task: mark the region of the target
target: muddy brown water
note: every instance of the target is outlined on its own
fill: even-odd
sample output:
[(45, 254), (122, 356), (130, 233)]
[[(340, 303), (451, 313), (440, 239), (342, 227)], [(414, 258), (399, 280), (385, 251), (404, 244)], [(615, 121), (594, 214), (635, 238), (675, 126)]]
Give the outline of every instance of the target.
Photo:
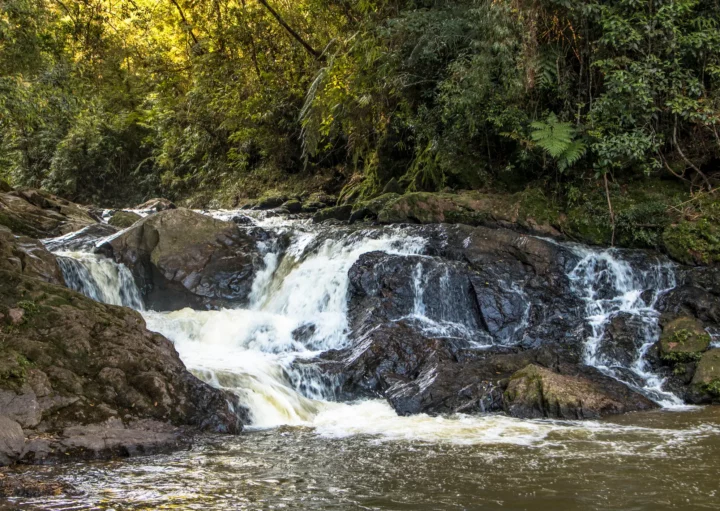
[(404, 436), (342, 434), (301, 427), (287, 427), (248, 432), (234, 438), (207, 438), (187, 452), (102, 463), (80, 463), (49, 467), (29, 467), (22, 470), (39, 478), (60, 480), (72, 484), (82, 494), (35, 499), (16, 499), (5, 503), (6, 509), (49, 510), (91, 509), (106, 510), (176, 509), (199, 510), (272, 509), (309, 510), (563, 510), (603, 510), (720, 509), (720, 406), (681, 411), (661, 411), (631, 414), (603, 421), (584, 423), (515, 420), (495, 417), (467, 422), (466, 429), (452, 429), (454, 436), (429, 436), (415, 430), (457, 419), (427, 419), (421, 423), (409, 421), (399, 426), (407, 429)]

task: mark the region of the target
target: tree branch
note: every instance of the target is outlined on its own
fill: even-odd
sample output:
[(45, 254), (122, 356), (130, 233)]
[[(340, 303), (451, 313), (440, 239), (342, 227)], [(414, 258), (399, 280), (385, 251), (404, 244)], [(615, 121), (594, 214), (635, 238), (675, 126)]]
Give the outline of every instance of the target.
[(271, 7), (266, 0), (258, 0), (288, 33), (305, 48), (305, 50), (309, 53), (316, 59), (321, 60), (321, 54), (317, 51), (308, 43), (291, 27), (285, 22), (278, 12)]

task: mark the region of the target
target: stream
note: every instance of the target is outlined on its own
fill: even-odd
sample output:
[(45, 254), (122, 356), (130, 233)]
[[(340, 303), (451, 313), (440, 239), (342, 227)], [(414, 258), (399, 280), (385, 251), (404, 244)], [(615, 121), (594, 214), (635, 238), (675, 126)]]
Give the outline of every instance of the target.
[[(149, 328), (171, 339), (188, 369), (208, 383), (235, 392), (249, 412), (251, 424), (240, 437), (205, 437), (189, 451), (129, 460), (30, 468), (38, 477), (59, 478), (81, 490), (81, 495), (17, 502), (24, 509), (310, 509), (717, 509), (720, 496), (720, 408), (685, 407), (646, 362), (646, 353), (660, 336), (656, 304), (661, 295), (677, 285), (673, 263), (660, 258), (636, 266), (637, 255), (567, 244), (566, 248), (574, 257), (565, 274), (585, 312), (584, 363), (632, 387), (660, 405), (661, 409), (595, 421), (521, 420), (498, 414), (475, 415), (399, 416), (385, 400), (372, 399), (338, 402), (334, 383), (294, 364), (352, 344), (348, 313), (349, 271), (363, 254), (375, 252), (414, 258), (412, 299), (400, 320), (414, 322), (429, 335), (455, 339), (478, 351), (499, 343), (512, 347), (521, 342), (532, 313), (521, 283), (508, 283), (507, 292), (517, 296), (517, 322), (504, 331), (501, 340), (483, 334), (462, 293), (458, 293), (450, 270), (428, 255), (425, 239), (413, 228), (395, 227), (349, 229), (255, 215), (252, 223), (277, 235), (262, 244), (263, 268), (255, 275), (248, 304), (240, 309), (148, 311), (128, 269), (87, 249), (56, 252), (68, 286), (98, 301), (134, 308), (142, 313)], [(602, 347), (608, 322), (620, 313), (630, 317), (640, 333), (636, 353), (628, 360), (619, 360)], [(208, 212), (224, 220), (235, 212)], [(429, 289), (439, 290), (442, 300), (427, 296)]]

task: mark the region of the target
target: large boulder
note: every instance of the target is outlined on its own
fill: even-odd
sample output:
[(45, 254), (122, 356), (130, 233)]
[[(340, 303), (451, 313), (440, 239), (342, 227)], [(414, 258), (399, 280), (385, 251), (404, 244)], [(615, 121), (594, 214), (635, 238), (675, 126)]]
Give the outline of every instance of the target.
[(231, 222), (222, 221), (184, 208), (163, 211), (140, 220), (129, 229), (101, 245), (98, 250), (131, 268), (148, 307), (158, 310), (172, 310), (185, 307), (202, 308), (245, 303), (250, 293), (253, 279), (257, 269), (262, 267), (262, 258), (257, 246), (255, 235), (261, 236), (265, 234), (256, 228), (242, 228)]
[[(14, 461), (37, 461), (70, 453), (89, 457), (148, 452), (179, 445), (185, 433), (184, 426), (213, 432), (234, 433), (242, 429), (242, 411), (235, 397), (213, 388), (199, 380), (186, 370), (171, 342), (161, 335), (147, 330), (142, 315), (130, 309), (98, 303), (74, 291), (17, 273), (0, 270), (0, 411), (8, 433), (1, 439), (3, 456)], [(22, 451), (18, 454), (15, 423), (22, 428), (25, 439)]]
[(39, 238), (46, 237), (52, 237), (66, 234), (98, 222), (83, 207), (44, 191), (31, 189), (22, 189), (5, 192), (0, 192), (0, 224), (9, 228), (15, 233)]
[(14, 235), (7, 227), (0, 225), (0, 270), (7, 270), (38, 278), (50, 283), (61, 285), (65, 284), (64, 280), (56, 259), (43, 245), (40, 241), (27, 237)]
[(658, 407), (653, 402), (613, 379), (598, 374), (594, 380), (578, 375), (562, 375), (536, 365), (530, 365), (513, 374), (504, 393), (505, 409), (510, 416), (521, 418), (597, 419), (604, 416), (623, 413), (631, 411), (649, 410)]
[(553, 343), (559, 351), (579, 362), (582, 354), (584, 327), (584, 302), (572, 290), (567, 274), (579, 259), (567, 249), (555, 243), (507, 230), (480, 227), (436, 225), (407, 231), (426, 240), (426, 256), (395, 255), (375, 252), (362, 255), (349, 271), (348, 315), (352, 332), (362, 334), (379, 323), (415, 314), (423, 315), (432, 321), (460, 327), (477, 342), (536, 349)]

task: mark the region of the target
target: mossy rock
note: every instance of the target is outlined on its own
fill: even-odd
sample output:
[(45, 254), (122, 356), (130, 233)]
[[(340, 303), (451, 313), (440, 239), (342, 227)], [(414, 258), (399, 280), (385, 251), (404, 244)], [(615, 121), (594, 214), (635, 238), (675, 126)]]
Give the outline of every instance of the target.
[(534, 364), (530, 364), (512, 375), (503, 396), (504, 406), (507, 413), (514, 417), (525, 418), (591, 419), (631, 411), (653, 409), (656, 405), (643, 396), (625, 387), (609, 377), (597, 376), (592, 380), (579, 375), (562, 375)]
[(387, 204), (400, 198), (401, 196), (396, 193), (386, 193), (373, 199), (358, 202), (352, 206), (351, 222), (357, 221), (369, 218), (377, 218), (380, 212)]
[(513, 194), (489, 194), (480, 192), (440, 193), (418, 192), (403, 195), (384, 204), (377, 216), (380, 223), (400, 223), (405, 222), (426, 224), (433, 223), (457, 223), (471, 225), (500, 225), (509, 226), (514, 225), (523, 230), (550, 235), (559, 236), (560, 232), (556, 227), (561, 224), (562, 216), (558, 209), (542, 191), (536, 188), (528, 188), (527, 190)]
[(13, 191), (13, 189), (5, 180), (1, 179), (0, 180), (0, 192), (8, 192)]
[(27, 377), (27, 369), (31, 364), (23, 355), (11, 349), (4, 348), (0, 344), (0, 388), (20, 389), (25, 382)]
[(287, 201), (288, 201), (289, 197), (282, 193), (274, 191), (269, 191), (262, 195), (257, 201), (255, 207), (257, 209), (264, 210), (276, 208), (280, 206)]
[(313, 222), (316, 223), (322, 222), (328, 220), (346, 221), (350, 219), (352, 211), (352, 206), (348, 205), (341, 206), (337, 206), (323, 209), (317, 212), (313, 217)]
[(676, 260), (682, 263), (692, 265), (708, 265), (720, 263), (720, 225), (715, 221), (707, 219), (702, 219), (695, 221), (683, 221), (666, 228), (663, 237), (663, 243), (668, 254)]
[(714, 348), (704, 353), (698, 364), (697, 368), (693, 377), (692, 383), (699, 391), (706, 392), (715, 398), (720, 398), (720, 348)]
[(681, 317), (670, 322), (663, 330), (660, 340), (660, 353), (663, 360), (672, 363), (682, 363), (696, 361), (700, 359), (702, 355), (709, 347), (711, 340), (710, 336), (699, 322), (693, 318)]
[(143, 218), (139, 214), (132, 212), (122, 211), (118, 211), (112, 216), (108, 222), (108, 224), (118, 228), (123, 229), (127, 228), (131, 226), (136, 222)]
[(290, 213), (298, 213), (302, 211), (303, 207), (302, 202), (296, 199), (292, 199), (283, 203), (281, 207), (285, 209)]

